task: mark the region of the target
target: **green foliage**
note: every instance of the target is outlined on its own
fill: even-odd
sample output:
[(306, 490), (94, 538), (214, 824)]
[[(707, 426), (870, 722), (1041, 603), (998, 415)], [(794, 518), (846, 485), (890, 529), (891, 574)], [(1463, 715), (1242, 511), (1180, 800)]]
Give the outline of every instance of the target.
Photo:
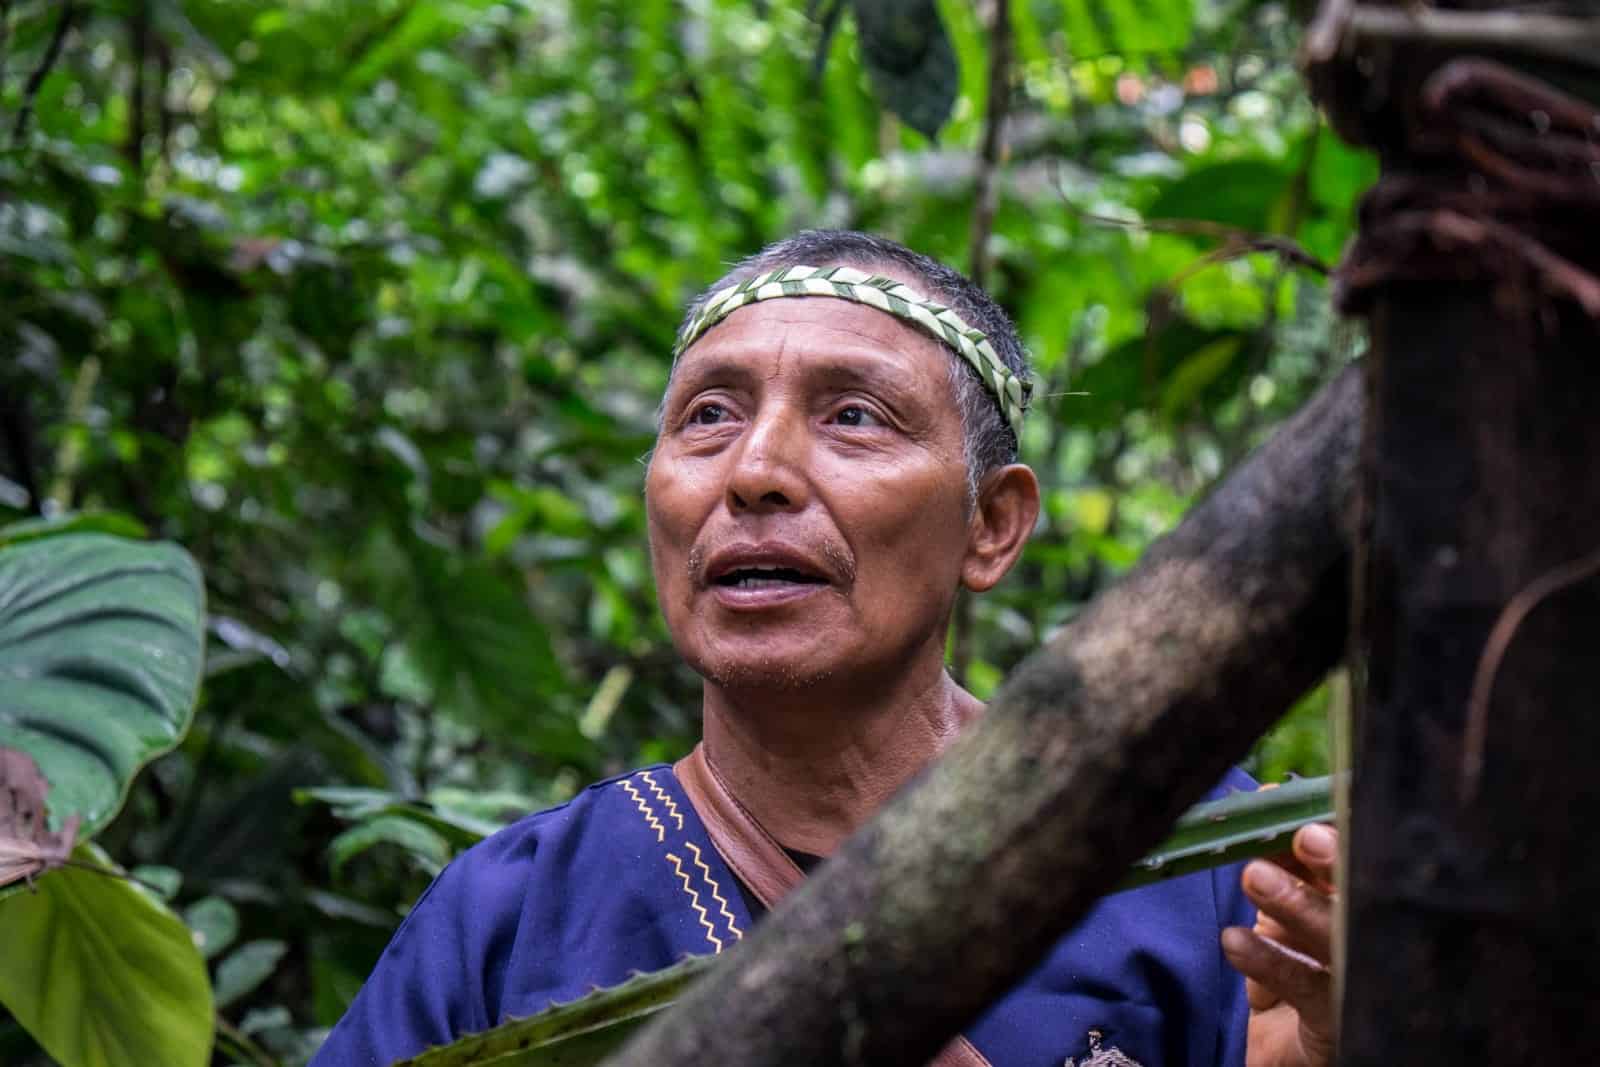
[[(299, 1064), (343, 1009), (431, 870), (479, 830), (556, 801), (594, 777), (683, 753), (696, 731), (697, 681), (676, 659), (654, 605), (639, 485), (680, 307), (731, 258), (805, 225), (876, 229), (959, 266), (970, 264), (975, 160), (986, 106), (987, 41), (974, 5), (731, 0), (688, 6), (668, 0), (325, 0), (82, 4), (53, 65), (44, 67), (62, 4), (13, 0), (0, 35), (0, 437), (0, 523), (17, 522), (0, 562), (44, 524), (179, 542), (202, 563), (208, 609), (205, 688), (187, 736), (141, 774), (98, 841), (123, 863), (179, 871), (173, 905), (201, 935), (213, 966), (257, 944), (229, 973), (268, 973), (224, 1009), (218, 1058)], [(1202, 6), (1186, 0), (1011, 0), (1015, 61), (988, 281), (1034, 353), (1039, 402), (1022, 444), (1044, 487), (1046, 512), (1015, 574), (975, 604), (966, 681), (981, 695), (1056, 630), (1350, 354), (1333, 329), (1322, 282), (1261, 253), (1207, 258), (1224, 240), (1195, 229), (1149, 231), (1141, 219), (1184, 219), (1261, 228), (1332, 261), (1349, 235), (1352, 205), (1375, 165), (1323, 133), (1293, 71), (1289, 10), (1273, 2)], [(1316, 713), (1302, 713), (1257, 754), (1262, 771), (1320, 771)], [(40, 1053), (0, 1021), (0, 1061), (34, 1067)], [(36, 70), (31, 121), (10, 136)]]
[[(212, 1040), (212, 992), (203, 960), (184, 924), (145, 888), (111, 875), (67, 867), (40, 878), (34, 891), (15, 894), (0, 902), (0, 926), (6, 931), (6, 965), (0, 968), (0, 1001), (63, 1067), (136, 1067), (153, 1064), (199, 1067), (209, 1063)], [(74, 858), (104, 868), (110, 860), (94, 845), (83, 845)]]
[(187, 729), (199, 687), (204, 598), (199, 575), (189, 554), (173, 545), (153, 545), (97, 534), (76, 532), (15, 543), (0, 551), (0, 744), (30, 754), (51, 786), (48, 802), (55, 826), (68, 816), (81, 816), (80, 835), (90, 836), (116, 814), (136, 772), (144, 763), (175, 745)]
[[(187, 731), (198, 693), (203, 649), (203, 590), (192, 558), (174, 545), (144, 543), (90, 530), (121, 530), (133, 525), (105, 515), (17, 524), (0, 531), (0, 691), (0, 745), (29, 755), (50, 786), (47, 804), (53, 822), (88, 837), (115, 816), (141, 765), (176, 744)], [(7, 932), (8, 965), (0, 979), (0, 1002), (63, 1067), (141, 1067), (147, 1063), (206, 1064), (212, 1044), (212, 991), (205, 965), (185, 924), (164, 905), (180, 888), (183, 873), (165, 865), (142, 864), (126, 879), (96, 846), (84, 842), (73, 855), (77, 865), (45, 871), (25, 893), (14, 886), (0, 890), (0, 920)]]

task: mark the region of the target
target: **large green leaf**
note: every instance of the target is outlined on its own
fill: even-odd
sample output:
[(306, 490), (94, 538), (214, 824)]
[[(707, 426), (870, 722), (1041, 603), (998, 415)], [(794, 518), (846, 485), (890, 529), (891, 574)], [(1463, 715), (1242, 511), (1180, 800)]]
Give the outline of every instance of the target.
[[(690, 982), (716, 963), (717, 956), (692, 958), (522, 1019), (514, 1019), (489, 1030), (428, 1051), (395, 1066), (402, 1067), (592, 1067), (616, 1049), (649, 1017), (672, 1004)], [(1167, 840), (1141, 861), (1118, 883), (1117, 891), (1286, 850), (1290, 836), (1303, 825), (1333, 818), (1330, 778), (1298, 780), (1277, 788), (1242, 793), (1190, 807)]]
[(857, 0), (854, 4), (862, 58), (881, 101), (908, 125), (933, 139), (953, 109), (959, 85), (959, 69), (954, 50), (934, 0)]
[(1265, 158), (1246, 158), (1210, 162), (1195, 167), (1164, 187), (1144, 214), (1149, 218), (1210, 221), (1254, 232), (1268, 231), (1276, 204), (1288, 193), (1293, 176), (1287, 164)]
[(173, 747), (188, 729), (197, 693), (203, 657), (204, 593), (198, 569), (186, 552), (174, 545), (144, 543), (97, 533), (73, 533), (0, 547), (0, 745), (31, 754), (50, 785), (49, 805), (53, 826), (73, 815), (81, 816), (80, 834), (91, 835), (117, 813), (136, 772), (149, 760)]
[[(61, 1067), (201, 1067), (210, 1062), (213, 1019), (212, 997), (205, 964), (184, 923), (151, 894), (129, 881), (68, 866), (39, 878), (35, 892), (21, 892), (0, 901), (0, 930), (4, 930), (4, 964), (0, 966), (0, 1001)], [(77, 849), (74, 859), (108, 867), (109, 859), (90, 844)]]
[(457, 554), (415, 537), (398, 538), (386, 533), (374, 539), (369, 566), (382, 580), (391, 610), (412, 623), (401, 644), (407, 661), (432, 691), (426, 695), (442, 711), (498, 739), (522, 744), (548, 758), (581, 762), (590, 750), (567, 706), (570, 687), (547, 630), (526, 602), (519, 575), (508, 567)]

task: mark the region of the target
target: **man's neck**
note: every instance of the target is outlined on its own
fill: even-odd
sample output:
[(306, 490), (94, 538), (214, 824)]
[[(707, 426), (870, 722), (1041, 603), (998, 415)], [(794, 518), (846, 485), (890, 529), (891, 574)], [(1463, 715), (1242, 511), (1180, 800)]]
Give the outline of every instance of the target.
[(707, 759), (741, 803), (785, 848), (817, 855), (830, 855), (842, 840), (868, 819), (897, 789), (946, 748), (962, 728), (981, 713), (983, 704), (952, 681), (942, 668), (872, 698), (843, 700), (832, 694), (791, 692), (776, 700), (773, 693), (730, 692), (707, 682), (704, 703), (704, 741)]

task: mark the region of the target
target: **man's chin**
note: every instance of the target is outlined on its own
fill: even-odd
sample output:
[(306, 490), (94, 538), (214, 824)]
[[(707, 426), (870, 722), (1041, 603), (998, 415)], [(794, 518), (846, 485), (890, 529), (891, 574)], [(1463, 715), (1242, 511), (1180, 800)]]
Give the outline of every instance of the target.
[(728, 691), (754, 691), (791, 692), (819, 687), (833, 676), (831, 670), (808, 667), (791, 661), (783, 662), (767, 659), (747, 660), (731, 658), (695, 666), (708, 683)]

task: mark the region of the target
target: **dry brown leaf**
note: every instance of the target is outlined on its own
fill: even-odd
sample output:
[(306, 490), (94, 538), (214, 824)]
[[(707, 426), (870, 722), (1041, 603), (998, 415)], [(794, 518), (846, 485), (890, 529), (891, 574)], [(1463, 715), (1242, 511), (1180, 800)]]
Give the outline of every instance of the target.
[(52, 832), (48, 827), (46, 801), (49, 785), (31, 756), (15, 749), (0, 747), (0, 888), (24, 878), (31, 884), (33, 878), (66, 862), (74, 846), (79, 822), (77, 815), (69, 818), (61, 830)]

